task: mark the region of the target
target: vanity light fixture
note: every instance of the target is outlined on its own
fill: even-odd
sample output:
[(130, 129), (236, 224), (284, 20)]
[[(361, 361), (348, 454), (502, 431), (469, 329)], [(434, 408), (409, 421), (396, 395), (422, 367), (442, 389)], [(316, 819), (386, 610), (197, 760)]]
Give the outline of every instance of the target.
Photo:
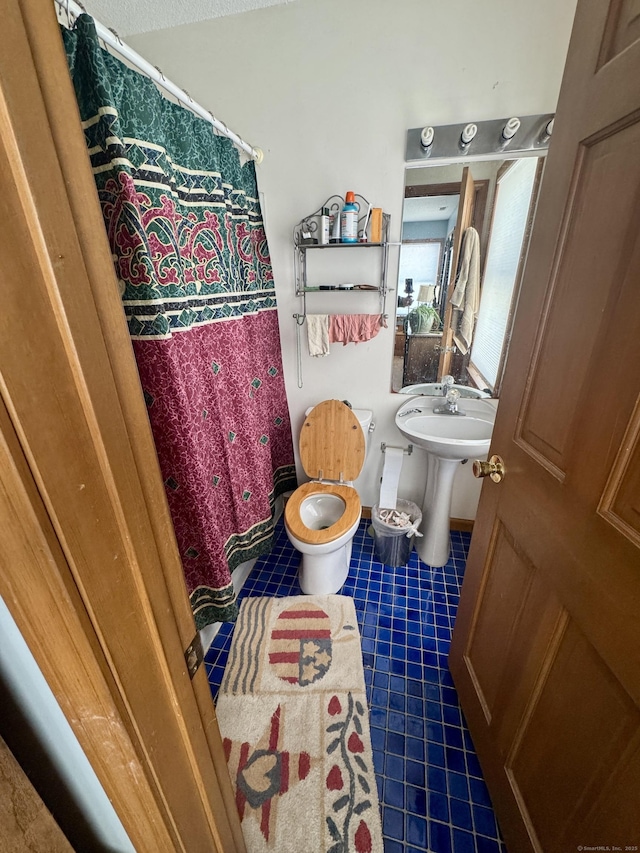
[(434, 128), (431, 126), (427, 126), (422, 129), (420, 137), (420, 143), (423, 149), (427, 150), (431, 148), (434, 140)]
[(460, 136), (460, 147), (462, 151), (466, 153), (470, 144), (476, 135), (478, 129), (476, 124), (470, 123), (464, 127)]
[(446, 125), (423, 125), (407, 130), (406, 160), (409, 165), (416, 167), (428, 159), (431, 163), (457, 159), (461, 156), (470, 160), (492, 159), (500, 152), (508, 150), (510, 157), (531, 155), (544, 156), (553, 126), (554, 114), (545, 114), (508, 116), (475, 122), (463, 122)]
[(502, 131), (501, 138), (502, 143), (508, 143), (515, 135), (519, 129), (521, 124), (520, 119), (516, 117), (511, 117), (506, 123)]

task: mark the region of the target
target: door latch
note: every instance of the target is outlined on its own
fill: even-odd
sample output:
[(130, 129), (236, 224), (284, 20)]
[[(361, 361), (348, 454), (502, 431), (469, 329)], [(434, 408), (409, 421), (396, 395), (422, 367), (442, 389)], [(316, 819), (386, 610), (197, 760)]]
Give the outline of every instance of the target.
[(197, 632), (195, 636), (187, 648), (184, 653), (185, 660), (188, 670), (191, 681), (204, 659), (204, 652), (199, 632)]

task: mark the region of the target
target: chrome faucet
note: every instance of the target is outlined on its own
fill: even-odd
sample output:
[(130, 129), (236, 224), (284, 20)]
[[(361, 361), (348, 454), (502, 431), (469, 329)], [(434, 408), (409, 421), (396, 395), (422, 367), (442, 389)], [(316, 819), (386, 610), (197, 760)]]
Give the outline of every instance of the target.
[(446, 395), (446, 400), (444, 404), (439, 406), (435, 406), (433, 410), (434, 413), (439, 414), (465, 416), (465, 412), (458, 409), (458, 401), (460, 398), (460, 392), (456, 389), (450, 387)]
[(442, 396), (446, 397), (449, 391), (455, 383), (454, 377), (451, 375), (444, 375), (441, 380), (441, 384)]

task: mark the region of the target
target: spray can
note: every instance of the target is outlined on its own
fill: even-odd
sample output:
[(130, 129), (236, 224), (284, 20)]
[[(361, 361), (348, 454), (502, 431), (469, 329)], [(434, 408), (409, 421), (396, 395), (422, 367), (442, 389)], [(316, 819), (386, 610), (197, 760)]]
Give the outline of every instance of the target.
[(357, 243), (358, 206), (355, 201), (355, 193), (349, 190), (346, 194), (346, 202), (341, 213), (341, 242), (346, 243)]

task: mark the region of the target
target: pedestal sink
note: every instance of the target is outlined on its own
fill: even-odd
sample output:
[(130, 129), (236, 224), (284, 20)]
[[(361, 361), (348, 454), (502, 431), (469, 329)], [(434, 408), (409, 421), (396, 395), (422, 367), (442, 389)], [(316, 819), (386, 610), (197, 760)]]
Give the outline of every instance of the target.
[(450, 548), (449, 523), (453, 482), (457, 467), (465, 459), (485, 458), (489, 449), (496, 411), (495, 402), (481, 399), (460, 399), (459, 408), (465, 415), (437, 414), (432, 410), (442, 403), (442, 399), (420, 397), (407, 400), (398, 410), (395, 420), (396, 425), (405, 438), (428, 453), (427, 480), (423, 504), (422, 538), (416, 537), (416, 548), (421, 559), (427, 564), (434, 567), (444, 566), (449, 558)]

